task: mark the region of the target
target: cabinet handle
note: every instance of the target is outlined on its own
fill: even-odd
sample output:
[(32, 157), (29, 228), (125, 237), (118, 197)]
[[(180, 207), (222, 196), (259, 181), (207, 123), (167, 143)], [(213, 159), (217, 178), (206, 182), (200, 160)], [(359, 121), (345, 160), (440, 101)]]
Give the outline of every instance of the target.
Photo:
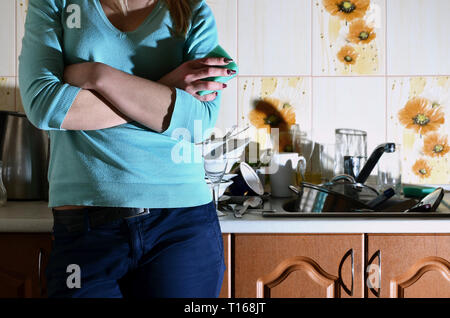
[(42, 265), (42, 260), (44, 253), (45, 255), (45, 251), (43, 248), (39, 248), (38, 259), (38, 284), (40, 296), (44, 295), (43, 294), (42, 281), (41, 273)]
[[(381, 294), (381, 251), (377, 250), (372, 256), (369, 260), (368, 263), (365, 273), (366, 280), (365, 280), (368, 287), (372, 294), (379, 298)], [(368, 275), (370, 270), (371, 274), (373, 273), (371, 270), (373, 268), (372, 263), (376, 257), (378, 261), (377, 267), (373, 269), (378, 272), (377, 273), (377, 278), (378, 286), (373, 286), (371, 279), (372, 275), (370, 276)], [(377, 288), (378, 290), (375, 289)]]
[[(340, 284), (344, 290), (348, 295), (353, 296), (354, 288), (354, 254), (353, 249), (349, 249), (345, 254), (341, 260), (340, 265), (339, 263), (338, 275), (340, 283)], [(349, 290), (348, 288), (343, 281), (341, 271), (342, 273), (342, 268), (345, 261), (350, 255), (351, 259), (351, 286)]]

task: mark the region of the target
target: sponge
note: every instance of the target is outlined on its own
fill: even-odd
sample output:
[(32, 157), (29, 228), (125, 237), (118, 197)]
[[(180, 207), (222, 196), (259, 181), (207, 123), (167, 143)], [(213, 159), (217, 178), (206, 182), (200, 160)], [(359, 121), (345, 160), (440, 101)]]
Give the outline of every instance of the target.
[[(216, 66), (218, 67), (233, 70), (237, 73), (234, 74), (229, 76), (223, 76), (211, 77), (203, 79), (201, 80), (208, 81), (213, 81), (217, 82), (224, 83), (228, 81), (236, 76), (238, 72), (238, 68), (237, 64), (233, 61), (223, 66)], [(222, 57), (230, 59), (232, 59), (223, 48), (219, 45), (217, 45), (212, 51), (205, 56), (206, 57)], [(201, 96), (213, 93), (215, 91), (199, 91), (197, 94)]]

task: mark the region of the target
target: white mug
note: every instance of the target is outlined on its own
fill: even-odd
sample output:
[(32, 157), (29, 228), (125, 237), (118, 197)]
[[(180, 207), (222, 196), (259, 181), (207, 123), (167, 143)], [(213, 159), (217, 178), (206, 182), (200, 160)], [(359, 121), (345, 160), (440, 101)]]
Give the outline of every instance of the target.
[(293, 194), (289, 188), (289, 185), (296, 185), (296, 179), (295, 177), (297, 165), (301, 157), (296, 153), (284, 152), (286, 153), (275, 153), (272, 158), (271, 163), (272, 167), (270, 177), (271, 195), (275, 197), (291, 197)]

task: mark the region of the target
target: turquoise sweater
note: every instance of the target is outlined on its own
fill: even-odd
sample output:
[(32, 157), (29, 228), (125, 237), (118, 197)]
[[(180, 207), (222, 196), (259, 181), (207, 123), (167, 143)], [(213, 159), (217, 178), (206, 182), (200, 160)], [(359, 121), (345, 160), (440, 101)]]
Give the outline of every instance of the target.
[[(64, 65), (91, 61), (102, 62), (125, 72), (156, 81), (186, 61), (203, 57), (218, 45), (216, 24), (212, 12), (204, 1), (195, 1), (191, 23), (185, 38), (171, 36), (173, 25), (164, 0), (160, 0), (152, 12), (137, 30), (130, 32), (122, 32), (114, 27), (106, 17), (98, 0), (30, 0), (26, 21), (22, 52), (19, 58), (19, 86), (26, 114), (33, 125), (48, 132), (51, 146), (48, 177), (49, 183), (49, 207), (69, 205), (162, 208), (186, 207), (206, 204), (212, 200), (211, 192), (204, 179), (204, 170), (200, 150), (195, 144), (206, 130), (214, 127), (218, 115), (221, 93), (213, 102), (201, 102), (182, 90), (176, 88), (176, 101), (169, 128), (162, 133), (155, 132), (137, 122), (133, 122), (105, 129), (87, 131), (62, 129), (61, 125), (80, 89), (62, 82)], [(77, 8), (81, 9), (80, 19), (76, 21)]]

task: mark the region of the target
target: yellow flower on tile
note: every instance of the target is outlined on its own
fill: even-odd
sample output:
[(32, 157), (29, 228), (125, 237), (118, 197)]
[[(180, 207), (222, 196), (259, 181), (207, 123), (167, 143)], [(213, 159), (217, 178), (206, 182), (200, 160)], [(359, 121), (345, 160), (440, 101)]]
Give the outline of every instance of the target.
[(350, 65), (355, 64), (358, 57), (358, 54), (352, 46), (347, 45), (343, 47), (342, 47), (340, 51), (337, 54), (338, 59), (345, 64)]
[(427, 134), (428, 132), (435, 131), (445, 122), (444, 114), (440, 108), (433, 108), (430, 101), (428, 99), (421, 97), (414, 97), (408, 101), (406, 105), (398, 112), (398, 116), (400, 123), (406, 127), (406, 128), (415, 130), (418, 134)]
[(412, 168), (414, 174), (415, 174), (421, 178), (424, 179), (430, 177), (432, 169), (429, 165), (426, 160), (422, 159), (418, 159), (415, 163)]
[(331, 15), (339, 17), (348, 21), (351, 21), (355, 19), (364, 17), (365, 14), (368, 9), (370, 4), (370, 0), (323, 0), (323, 4), (325, 8)]
[(376, 37), (376, 33), (372, 31), (374, 28), (367, 25), (365, 21), (361, 19), (357, 19), (359, 20), (356, 20), (350, 24), (349, 31), (348, 40), (353, 43), (358, 44), (363, 43), (363, 44), (371, 42)]
[(442, 157), (450, 151), (450, 149), (448, 143), (448, 137), (446, 136), (440, 135), (437, 133), (430, 133), (425, 137), (424, 142), (424, 146), (423, 151), (427, 156), (434, 157)]
[(250, 111), (249, 115), (249, 119), (252, 125), (258, 128), (267, 128), (269, 133), (271, 128), (277, 128), (281, 131), (287, 131), (296, 122), (294, 109), (289, 103), (285, 103), (275, 98), (266, 97), (258, 101), (255, 106), (253, 110)]

